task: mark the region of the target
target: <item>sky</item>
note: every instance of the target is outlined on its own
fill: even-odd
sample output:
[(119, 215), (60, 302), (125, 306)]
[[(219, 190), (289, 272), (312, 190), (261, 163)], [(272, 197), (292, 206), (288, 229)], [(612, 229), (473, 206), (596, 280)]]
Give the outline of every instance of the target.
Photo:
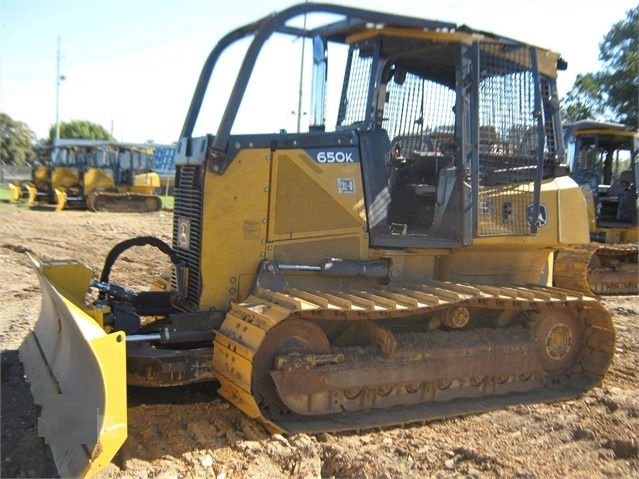
[[(40, 138), (46, 138), (56, 121), (87, 120), (101, 125), (119, 141), (170, 144), (178, 139), (204, 61), (219, 39), (231, 30), (298, 3), (292, 0), (0, 0), (0, 111), (25, 124)], [(559, 72), (558, 87), (560, 98), (571, 89), (577, 75), (599, 70), (599, 44), (615, 23), (626, 18), (627, 12), (638, 4), (634, 0), (327, 0), (332, 3), (383, 11), (392, 6), (393, 13), (463, 24), (559, 52), (568, 63), (568, 70)], [(58, 67), (63, 80), (58, 83)]]

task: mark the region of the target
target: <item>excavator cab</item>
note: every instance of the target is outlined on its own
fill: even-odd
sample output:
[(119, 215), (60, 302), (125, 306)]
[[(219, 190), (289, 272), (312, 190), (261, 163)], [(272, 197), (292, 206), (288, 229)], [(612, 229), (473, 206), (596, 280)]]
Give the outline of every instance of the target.
[[(593, 296), (552, 287), (555, 251), (588, 241), (586, 204), (577, 184), (567, 176), (556, 87), (556, 71), (565, 66), (557, 53), (455, 24), (332, 5), (303, 3), (234, 30), (220, 40), (205, 62), (177, 146), (172, 246), (156, 238), (134, 238), (114, 246), (98, 279), (76, 262), (36, 262), (47, 307), (33, 336), (45, 344), (41, 358), (62, 387), (72, 388), (78, 371), (57, 360), (56, 337), (62, 335), (93, 367), (87, 373), (97, 411), (114, 410), (109, 431), (117, 431), (108, 453), (98, 446), (108, 428), (99, 429), (96, 442), (87, 446), (86, 471), (98, 470), (127, 430), (121, 419), (123, 383), (151, 387), (218, 380), (220, 395), (272, 431), (303, 432), (354, 430), (467, 414), (514, 404), (565, 399), (600, 384), (615, 351), (611, 316)], [(171, 272), (153, 280), (149, 291), (135, 291), (109, 281), (111, 267), (124, 250), (144, 243), (157, 247), (170, 258)], [(94, 343), (103, 340), (112, 349), (108, 355)], [(126, 371), (114, 366), (126, 353)]]

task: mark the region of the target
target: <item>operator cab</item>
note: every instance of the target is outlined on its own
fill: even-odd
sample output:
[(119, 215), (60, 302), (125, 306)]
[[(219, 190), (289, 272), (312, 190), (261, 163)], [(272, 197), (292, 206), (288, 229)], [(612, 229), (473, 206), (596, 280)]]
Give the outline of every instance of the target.
[[(472, 244), (474, 237), (535, 234), (539, 225), (541, 180), (562, 174), (563, 147), (555, 79), (557, 69), (566, 68), (557, 54), (501, 37), (442, 22), (387, 16), (360, 18), (361, 11), (343, 7), (310, 4), (291, 8), (286, 23), (267, 18), (259, 22), (261, 34), (249, 44), (232, 90), (227, 98), (218, 88), (214, 99), (228, 99), (215, 135), (192, 137), (207, 87), (219, 58), (236, 41), (252, 36), (258, 25), (227, 35), (212, 52), (203, 71), (186, 120), (176, 154), (177, 163), (205, 162), (209, 170), (222, 175), (243, 146), (268, 147), (274, 150), (304, 148), (317, 164), (316, 149), (327, 151), (336, 158), (355, 158), (360, 163), (368, 235), (371, 247), (394, 248), (447, 248)], [(277, 61), (277, 82), (270, 83), (268, 99), (250, 89), (257, 83), (256, 92), (263, 92), (264, 71), (273, 74), (273, 60)], [(261, 64), (262, 49), (275, 38), (276, 56)], [(310, 20), (316, 9), (322, 11), (324, 22)], [(241, 123), (250, 124), (250, 136), (240, 133)], [(340, 194), (353, 191), (347, 177)], [(297, 54), (281, 54), (283, 48), (292, 45)], [(289, 124), (273, 133), (274, 124)], [(297, 67), (285, 71), (289, 61)]]
[(638, 226), (637, 185), (639, 178), (639, 131), (622, 124), (585, 120), (563, 125), (571, 175), (583, 190), (592, 194), (597, 226), (605, 228)]

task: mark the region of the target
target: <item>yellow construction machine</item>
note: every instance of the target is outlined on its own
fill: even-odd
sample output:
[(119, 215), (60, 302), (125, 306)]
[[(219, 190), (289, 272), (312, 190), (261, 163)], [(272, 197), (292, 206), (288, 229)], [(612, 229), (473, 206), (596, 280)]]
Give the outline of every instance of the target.
[[(152, 146), (120, 143), (106, 143), (102, 149), (83, 149), (75, 153), (76, 171), (72, 171), (69, 166), (59, 166), (53, 170), (52, 177), (58, 210), (69, 208), (81, 208), (93, 211), (120, 212), (151, 212), (161, 210), (163, 200), (155, 193), (160, 187), (159, 175), (153, 171), (153, 150)], [(56, 182), (56, 173), (62, 179)]]
[(128, 144), (96, 140), (61, 139), (56, 141), (47, 158), (33, 170), (32, 181), (22, 185), (12, 184), (12, 199), (17, 202), (25, 197), (30, 205), (41, 203), (56, 204), (56, 210), (70, 209), (88, 209), (92, 211), (145, 212), (159, 211), (162, 206), (161, 197), (155, 193), (161, 187), (159, 175), (153, 170), (153, 147), (149, 145)]
[(31, 179), (27, 181), (14, 181), (9, 184), (11, 195), (10, 199), (12, 203), (20, 203), (28, 199), (28, 204), (32, 205), (38, 203), (55, 203), (55, 194), (52, 188), (51, 179), (54, 161), (60, 155), (60, 150), (54, 148), (49, 146), (38, 149), (37, 157), (31, 168)]
[[(73, 260), (34, 260), (43, 291), (43, 312), (24, 346), (23, 357), (36, 402), (45, 404), (45, 435), (63, 475), (91, 475), (109, 462), (126, 436), (126, 384), (159, 387), (215, 380), (222, 396), (271, 431), (304, 432), (355, 430), (481, 412), (510, 405), (570, 398), (600, 384), (613, 358), (615, 335), (610, 313), (590, 294), (552, 287), (555, 251), (589, 242), (585, 199), (565, 165), (555, 76), (566, 63), (554, 52), (455, 24), (324, 4), (303, 3), (230, 32), (214, 47), (203, 68), (176, 149), (175, 203), (172, 246), (154, 237), (133, 238), (113, 246), (99, 275)], [(110, 270), (123, 250), (149, 244), (166, 254), (171, 273), (151, 280), (148, 292), (110, 282)], [(97, 415), (67, 441), (57, 441), (56, 431), (77, 419), (71, 408), (59, 404), (80, 404)], [(395, 139), (427, 136), (440, 131), (455, 132), (443, 149), (425, 141), (412, 148), (394, 148)], [(213, 119), (202, 112), (222, 112), (213, 134), (196, 135), (201, 119), (209, 128)], [(237, 75), (227, 96), (214, 80), (228, 78), (234, 66)], [(208, 88), (217, 93), (203, 101)]]
[(32, 170), (32, 180), (21, 184), (16, 183), (12, 184), (12, 199), (17, 202), (24, 199), (28, 200), (28, 205), (43, 204), (58, 204), (58, 192), (72, 196), (76, 200), (66, 205), (63, 200), (62, 205), (58, 205), (58, 209), (73, 205), (85, 208), (86, 204), (83, 198), (83, 180), (84, 174), (91, 165), (96, 165), (98, 161), (101, 165), (108, 164), (109, 158), (113, 158), (113, 149), (108, 142), (99, 140), (69, 139), (55, 140), (54, 145), (46, 149), (40, 156), (39, 162)]
[(86, 209), (86, 204), (84, 192), (85, 188), (85, 174), (93, 168), (108, 168), (113, 156), (113, 149), (107, 141), (75, 139), (64, 139), (56, 141), (51, 153), (51, 160), (48, 166), (48, 175), (28, 186), (30, 204), (38, 203), (43, 200), (48, 203), (57, 204), (57, 210), (68, 208)]
[(639, 131), (627, 125), (597, 121), (584, 120), (564, 125), (564, 135), (570, 175), (579, 185), (587, 201), (591, 245), (577, 247), (559, 252), (555, 261), (555, 284), (561, 287), (569, 287), (599, 294), (639, 294), (639, 267), (638, 263), (639, 243), (639, 197), (637, 187), (639, 180)]

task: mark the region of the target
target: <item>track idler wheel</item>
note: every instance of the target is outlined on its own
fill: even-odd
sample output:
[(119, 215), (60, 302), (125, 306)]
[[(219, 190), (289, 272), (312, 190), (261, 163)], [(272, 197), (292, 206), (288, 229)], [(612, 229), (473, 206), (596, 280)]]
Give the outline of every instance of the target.
[(161, 210), (163, 205), (162, 201), (159, 197), (155, 196), (150, 196), (144, 199), (144, 212), (153, 212)]
[(264, 340), (253, 358), (252, 392), (266, 417), (272, 417), (285, 414), (288, 410), (279, 396), (270, 374), (271, 370), (275, 369), (277, 360), (287, 356), (325, 355), (331, 352), (329, 341), (320, 327), (309, 321), (292, 319), (281, 322), (268, 331)]
[(548, 312), (537, 313), (533, 323), (533, 336), (536, 344), (538, 344), (544, 370), (550, 375), (552, 379), (557, 380), (567, 376), (577, 361), (583, 348), (582, 331), (578, 318), (566, 311), (552, 311)]

